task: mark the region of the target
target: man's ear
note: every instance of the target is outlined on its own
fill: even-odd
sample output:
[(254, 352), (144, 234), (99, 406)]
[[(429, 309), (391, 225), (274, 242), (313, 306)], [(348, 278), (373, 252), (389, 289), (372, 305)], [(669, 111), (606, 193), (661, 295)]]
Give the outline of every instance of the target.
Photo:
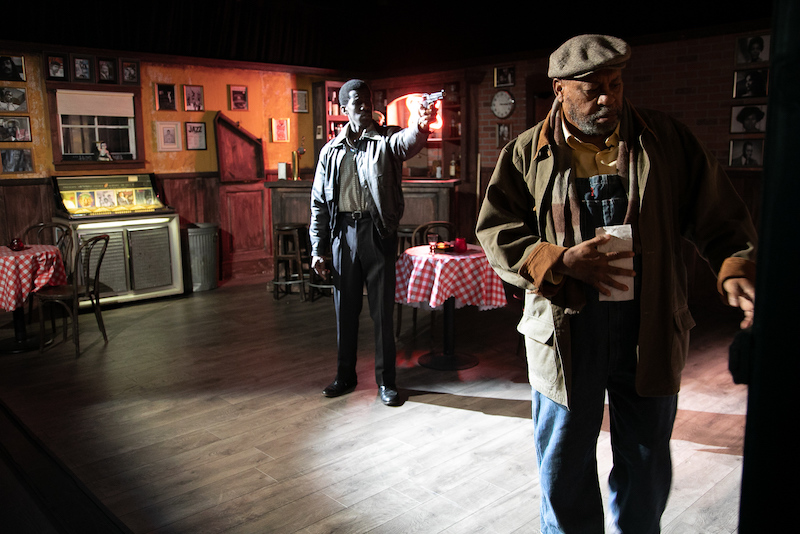
[(559, 102), (563, 103), (563, 90), (564, 88), (562, 80), (557, 78), (553, 78), (552, 83), (553, 91), (555, 96)]

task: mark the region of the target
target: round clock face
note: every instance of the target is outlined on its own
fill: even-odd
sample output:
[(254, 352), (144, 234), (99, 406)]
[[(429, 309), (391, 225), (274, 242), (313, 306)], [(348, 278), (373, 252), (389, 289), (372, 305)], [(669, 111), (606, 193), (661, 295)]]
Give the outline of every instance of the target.
[(495, 116), (501, 119), (504, 119), (508, 117), (513, 113), (515, 105), (515, 101), (511, 93), (505, 90), (499, 90), (494, 95), (491, 102), (491, 110)]

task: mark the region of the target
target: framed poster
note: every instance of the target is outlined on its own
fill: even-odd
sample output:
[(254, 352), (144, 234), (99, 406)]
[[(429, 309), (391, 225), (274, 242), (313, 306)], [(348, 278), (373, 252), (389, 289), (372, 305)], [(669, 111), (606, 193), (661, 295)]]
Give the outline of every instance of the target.
[(187, 150), (207, 150), (206, 135), (206, 124), (203, 122), (186, 122), (185, 125)]
[(0, 142), (14, 142), (19, 141), (28, 142), (32, 141), (30, 126), (30, 118), (27, 116), (2, 116), (0, 119)]
[(28, 112), (27, 95), (27, 89), (23, 88), (6, 86), (0, 86), (0, 112)]
[(749, 69), (747, 70), (738, 70), (734, 72), (734, 89), (733, 98), (741, 98), (766, 97), (768, 94), (768, 80), (769, 76), (768, 69)]
[(122, 84), (131, 85), (139, 85), (140, 81), (140, 64), (138, 60), (128, 59), (121, 59), (120, 64), (121, 80)]
[(763, 160), (764, 139), (734, 139), (730, 141), (729, 160), (730, 167), (755, 168), (761, 168)]
[(183, 85), (184, 110), (189, 111), (204, 111), (204, 99), (203, 86), (197, 85)]
[(72, 76), (72, 81), (77, 82), (94, 83), (94, 58), (89, 55), (72, 54), (70, 65)]
[(0, 149), (0, 161), (2, 165), (2, 173), (29, 172), (33, 172), (32, 153), (31, 149)]
[(760, 35), (752, 35), (739, 38), (736, 44), (736, 63), (740, 65), (748, 64), (767, 63), (770, 59), (770, 34), (762, 34)]
[(232, 111), (244, 111), (248, 110), (248, 91), (247, 86), (235, 85), (228, 85), (229, 93), (229, 109)]
[(117, 60), (113, 58), (97, 58), (97, 82), (99, 83), (116, 84), (118, 81)]
[(304, 90), (292, 90), (292, 111), (295, 113), (308, 113), (308, 92)]
[(46, 79), (56, 81), (69, 81), (70, 69), (68, 56), (64, 54), (50, 53), (45, 53), (45, 58), (44, 62), (46, 70)]
[(156, 124), (157, 145), (158, 151), (182, 151), (180, 129), (180, 122), (164, 122), (158, 121)]
[(290, 122), (288, 118), (282, 119), (271, 119), (271, 133), (273, 142), (289, 142), (290, 128)]
[(176, 88), (175, 84), (168, 84), (156, 83), (155, 88), (156, 93), (155, 98), (156, 110), (169, 110), (173, 111), (177, 110), (176, 99)]
[(494, 87), (504, 87), (513, 86), (515, 83), (515, 68), (512, 66), (494, 67)]
[(0, 80), (5, 81), (26, 81), (26, 74), (24, 58), (23, 56), (14, 56), (0, 55)]
[(731, 110), (730, 133), (766, 133), (766, 126), (767, 104), (759, 105), (733, 106)]

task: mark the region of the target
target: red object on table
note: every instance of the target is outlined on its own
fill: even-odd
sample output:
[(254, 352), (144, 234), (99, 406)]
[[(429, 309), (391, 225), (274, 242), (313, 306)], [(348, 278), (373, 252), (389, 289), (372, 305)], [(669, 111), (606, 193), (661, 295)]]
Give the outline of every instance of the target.
[(0, 347), (0, 352), (21, 352), (38, 346), (38, 342), (28, 339), (25, 329), (24, 304), (30, 293), (49, 285), (61, 285), (68, 281), (59, 249), (52, 245), (31, 245), (20, 251), (13, 251), (5, 246), (0, 246), (0, 309), (14, 312), (15, 339), (4, 341)]
[(440, 354), (426, 354), (418, 361), (423, 366), (441, 370), (455, 370), (464, 369), (477, 365), (477, 359), (467, 355), (456, 355), (454, 349), (454, 309), (469, 305), (478, 306), (481, 311), (505, 306), (507, 302), (502, 281), (490, 266), (481, 247), (474, 245), (468, 245), (467, 251), (462, 253), (439, 252), (431, 254), (428, 245), (407, 249), (396, 262), (396, 278), (395, 301), (412, 306), (427, 302), (433, 308), (444, 306), (444, 351)]

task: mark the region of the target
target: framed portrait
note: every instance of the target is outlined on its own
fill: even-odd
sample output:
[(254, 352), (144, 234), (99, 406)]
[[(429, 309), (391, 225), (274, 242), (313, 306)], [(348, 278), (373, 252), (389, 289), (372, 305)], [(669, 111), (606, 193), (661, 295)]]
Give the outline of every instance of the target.
[(734, 72), (734, 87), (733, 98), (751, 98), (766, 97), (768, 94), (768, 89), (769, 69), (748, 69), (746, 70), (738, 70)]
[(30, 120), (28, 116), (0, 116), (0, 142), (28, 142), (32, 141), (30, 126)]
[(764, 139), (733, 139), (730, 141), (729, 158), (729, 166), (741, 168), (761, 168), (763, 164)]
[(0, 86), (0, 112), (28, 112), (27, 93), (27, 89), (23, 88), (6, 86)]
[(762, 34), (760, 35), (751, 35), (737, 39), (736, 46), (736, 64), (739, 65), (751, 64), (768, 63), (770, 58), (770, 34)]
[(511, 139), (511, 125), (508, 123), (497, 123), (496, 130), (497, 148), (503, 148)]
[(731, 112), (730, 133), (766, 133), (766, 127), (767, 105), (758, 105), (733, 106)]
[(271, 119), (271, 133), (273, 142), (289, 142), (290, 128), (290, 120), (286, 117), (281, 119)]
[(45, 75), (47, 80), (60, 81), (69, 81), (70, 69), (68, 56), (64, 54), (52, 53), (45, 53), (44, 56)]
[(88, 55), (72, 54), (70, 64), (72, 79), (72, 81), (77, 82), (94, 83), (94, 58)]
[(2, 165), (2, 173), (33, 172), (33, 162), (31, 149), (0, 149), (0, 161)]
[(515, 68), (511, 66), (494, 67), (494, 87), (504, 87), (513, 86), (515, 83)]
[(164, 121), (156, 122), (157, 151), (181, 151), (182, 149), (180, 126), (180, 122)]
[(292, 111), (295, 113), (308, 113), (308, 92), (304, 90), (292, 90)]
[(140, 63), (138, 60), (130, 59), (121, 59), (120, 63), (121, 83), (127, 85), (140, 85)]
[(173, 111), (177, 110), (176, 97), (176, 88), (175, 84), (167, 84), (155, 83), (155, 100), (156, 110), (164, 110)]
[(229, 109), (232, 111), (244, 111), (248, 110), (248, 91), (247, 86), (235, 85), (228, 85), (229, 95)]
[(26, 81), (26, 72), (24, 58), (23, 56), (14, 56), (0, 55), (0, 80), (5, 81)]
[(114, 58), (106, 58), (97, 58), (97, 82), (100, 83), (114, 84), (118, 83), (117, 60)]
[(186, 122), (185, 125), (187, 150), (207, 150), (206, 133), (206, 124), (203, 122)]
[(183, 88), (184, 110), (189, 111), (204, 111), (204, 99), (203, 86), (195, 85), (184, 85)]

